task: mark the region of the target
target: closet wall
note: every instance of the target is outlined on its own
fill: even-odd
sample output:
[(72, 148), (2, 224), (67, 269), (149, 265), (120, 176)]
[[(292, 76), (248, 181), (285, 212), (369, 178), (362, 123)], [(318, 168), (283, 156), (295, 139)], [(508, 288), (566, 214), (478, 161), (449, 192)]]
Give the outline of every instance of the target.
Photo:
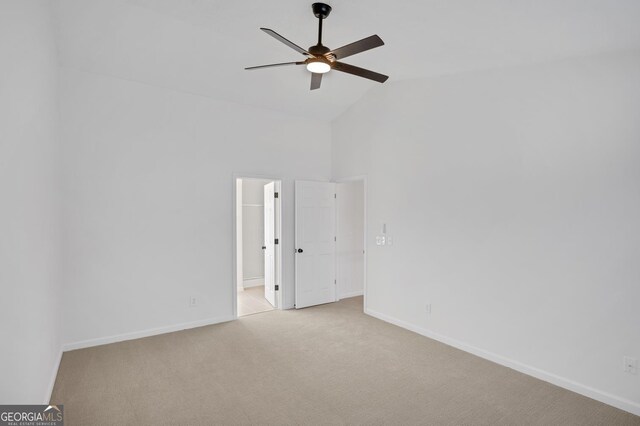
[(262, 248), (264, 241), (264, 185), (272, 181), (261, 179), (242, 179), (242, 203), (243, 243), (243, 271), (244, 287), (250, 287), (264, 284), (264, 260)]

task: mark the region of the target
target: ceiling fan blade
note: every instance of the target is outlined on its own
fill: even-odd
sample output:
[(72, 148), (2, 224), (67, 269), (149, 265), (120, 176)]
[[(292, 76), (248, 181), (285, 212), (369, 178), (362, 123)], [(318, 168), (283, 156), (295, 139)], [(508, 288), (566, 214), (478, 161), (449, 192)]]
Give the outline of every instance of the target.
[(384, 83), (389, 77), (385, 75), (381, 74), (365, 69), (344, 63), (340, 62), (334, 62), (332, 68), (335, 70), (347, 73), (379, 82)]
[(311, 57), (315, 57), (306, 50), (285, 38), (274, 31), (270, 29), (266, 28), (259, 28), (263, 31), (288, 46), (302, 54)]
[(320, 88), (323, 74), (321, 73), (312, 73), (310, 89), (311, 90), (319, 89)]
[(363, 39), (346, 45), (342, 47), (336, 49), (329, 53), (335, 55), (337, 59), (342, 59), (349, 56), (369, 50), (384, 45), (383, 40), (377, 35), (373, 35)]
[(292, 62), (280, 63), (264, 65), (248, 67), (245, 68), (245, 70), (250, 70), (263, 68), (274, 67), (292, 65), (301, 65), (305, 63), (306, 62), (303, 61), (299, 62)]

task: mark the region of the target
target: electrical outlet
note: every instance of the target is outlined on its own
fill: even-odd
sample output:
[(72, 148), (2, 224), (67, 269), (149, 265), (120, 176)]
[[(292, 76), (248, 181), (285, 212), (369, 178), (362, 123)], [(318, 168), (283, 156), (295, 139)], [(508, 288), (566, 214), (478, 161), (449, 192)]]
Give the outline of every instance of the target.
[(196, 296), (190, 296), (189, 301), (189, 307), (197, 307), (198, 303), (198, 300)]
[(626, 356), (623, 359), (623, 361), (624, 371), (631, 374), (637, 374), (638, 359)]
[(431, 314), (431, 304), (427, 304), (426, 306), (425, 304), (425, 308), (427, 316), (430, 316)]

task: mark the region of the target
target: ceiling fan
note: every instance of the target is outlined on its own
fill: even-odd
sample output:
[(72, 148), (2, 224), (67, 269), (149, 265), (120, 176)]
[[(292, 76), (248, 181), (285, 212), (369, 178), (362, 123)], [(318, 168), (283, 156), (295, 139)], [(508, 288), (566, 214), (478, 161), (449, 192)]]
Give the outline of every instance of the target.
[(338, 61), (350, 56), (384, 45), (380, 36), (374, 35), (332, 50), (322, 44), (322, 28), (323, 20), (327, 18), (332, 9), (329, 5), (322, 3), (313, 3), (312, 9), (315, 16), (319, 19), (318, 40), (317, 44), (306, 50), (285, 38), (271, 29), (265, 28), (260, 29), (286, 45), (307, 57), (304, 61), (290, 62), (256, 66), (245, 68), (247, 70), (290, 65), (304, 65), (312, 73), (310, 91), (320, 88), (323, 74), (333, 70), (340, 71), (382, 83), (387, 80), (388, 76)]

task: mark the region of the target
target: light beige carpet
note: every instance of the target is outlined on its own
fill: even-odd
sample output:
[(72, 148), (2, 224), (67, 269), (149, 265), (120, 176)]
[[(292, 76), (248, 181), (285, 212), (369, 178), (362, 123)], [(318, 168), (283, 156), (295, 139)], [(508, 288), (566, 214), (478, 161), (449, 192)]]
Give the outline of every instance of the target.
[(336, 303), (295, 311), (273, 311), (246, 317), (233, 322), (64, 353), (51, 402), (64, 404), (67, 425), (166, 425), (299, 424), (480, 425), (640, 425), (640, 418), (362, 314), (362, 298), (353, 298)]

